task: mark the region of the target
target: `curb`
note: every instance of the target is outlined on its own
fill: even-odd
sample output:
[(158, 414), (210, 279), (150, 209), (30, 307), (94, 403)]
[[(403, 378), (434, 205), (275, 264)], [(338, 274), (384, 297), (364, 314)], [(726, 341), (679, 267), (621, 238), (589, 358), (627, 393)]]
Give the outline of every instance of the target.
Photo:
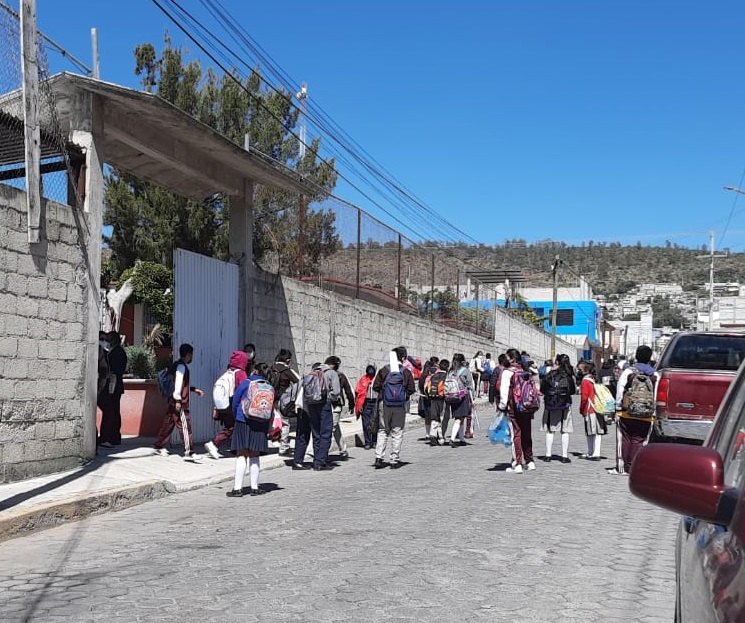
[[(122, 510), (149, 501), (230, 481), (234, 476), (224, 474), (210, 476), (206, 478), (188, 483), (180, 484), (161, 479), (153, 479), (139, 484), (107, 489), (87, 494), (78, 494), (68, 500), (44, 504), (22, 511), (3, 511), (4, 516), (0, 517), (0, 543), (13, 538), (27, 535), (31, 533), (108, 512)], [(286, 458), (271, 454), (270, 460), (263, 463), (262, 470), (269, 470), (286, 466)], [(406, 429), (415, 428), (423, 424), (423, 419), (416, 414), (410, 414), (406, 421)], [(344, 435), (345, 442), (354, 448), (355, 436), (360, 433), (356, 431)]]
[(80, 495), (63, 502), (44, 504), (32, 509), (15, 513), (10, 511), (8, 516), (0, 519), (0, 542), (37, 531), (111, 511), (120, 510), (151, 500), (165, 497), (173, 491), (173, 484), (163, 481), (154, 480), (136, 485), (111, 489), (87, 495)]

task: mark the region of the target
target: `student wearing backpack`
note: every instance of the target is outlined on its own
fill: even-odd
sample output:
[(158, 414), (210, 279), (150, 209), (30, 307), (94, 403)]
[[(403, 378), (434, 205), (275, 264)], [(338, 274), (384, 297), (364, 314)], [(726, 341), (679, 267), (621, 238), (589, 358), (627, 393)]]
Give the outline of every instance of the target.
[[(289, 366), (294, 354), (289, 350), (284, 348), (279, 350), (271, 367), (268, 373), (268, 379), (274, 388), (277, 401), (290, 386), (294, 383), (298, 383), (300, 378), (298, 373)], [(281, 456), (288, 456), (292, 454), (290, 447), (290, 420), (285, 414), (279, 413), (282, 420), (282, 427), (278, 454)], [(279, 412), (279, 404), (277, 404), (277, 409)]]
[(324, 471), (333, 469), (336, 465), (328, 461), (328, 456), (332, 441), (333, 425), (333, 409), (332, 405), (340, 400), (341, 388), (339, 377), (334, 367), (328, 364), (323, 364), (318, 368), (314, 368), (312, 374), (320, 379), (322, 396), (319, 401), (312, 399), (309, 393), (309, 385), (305, 382), (309, 375), (303, 378), (304, 397), (309, 417), (313, 439), (314, 453), (313, 469), (317, 471)]
[(532, 375), (524, 369), (520, 352), (516, 349), (512, 348), (507, 350), (506, 355), (508, 367), (501, 372), (499, 383), (499, 401), (498, 410), (509, 414), (513, 443), (514, 459), (512, 465), (505, 470), (509, 473), (523, 473), (523, 461), (527, 470), (531, 471), (535, 469), (532, 444), (532, 420), (535, 410), (526, 409), (516, 398), (517, 389), (535, 390), (535, 386), (527, 387), (533, 384)]
[(235, 420), (234, 431), (231, 440), (231, 449), (236, 455), (236, 459), (233, 489), (225, 494), (229, 497), (240, 497), (244, 495), (243, 483), (245, 474), (249, 473), (250, 485), (247, 495), (256, 496), (265, 493), (259, 486), (260, 466), (260, 455), (267, 452), (268, 446), (267, 434), (272, 420), (271, 416), (267, 419), (258, 419), (252, 416), (249, 403), (252, 393), (267, 392), (269, 404), (265, 407), (271, 414), (274, 400), (274, 391), (267, 379), (269, 368), (265, 363), (252, 364), (251, 374), (236, 389), (232, 403)]
[(491, 357), (491, 353), (486, 353), (483, 362), (483, 371), (481, 375), (481, 393), (488, 396), (493, 373), (496, 367), (496, 363)]
[(357, 419), (362, 418), (362, 424), (364, 444), (364, 449), (368, 450), (375, 446), (377, 439), (377, 421), (375, 415), (377, 411), (378, 394), (373, 390), (373, 381), (376, 374), (376, 367), (371, 364), (366, 367), (365, 374), (359, 379), (355, 389), (355, 411)]
[(409, 408), (409, 398), (417, 391), (412, 372), (403, 366), (407, 356), (406, 347), (400, 346), (391, 351), (389, 357), (389, 363), (379, 369), (373, 382), (373, 389), (380, 396), (379, 407), (379, 425), (374, 468), (379, 469), (386, 467), (385, 459), (386, 451), (390, 438), (390, 467), (395, 470), (401, 466), (400, 455), (406, 418)]
[(649, 346), (643, 344), (637, 348), (635, 355), (636, 363), (624, 369), (618, 381), (616, 397), (617, 432), (617, 466), (609, 472), (628, 476), (634, 459), (648, 437), (654, 417), (655, 397), (654, 393), (657, 380), (656, 371), (650, 364), (653, 352)]
[(544, 409), (541, 430), (546, 433), (546, 454), (543, 461), (551, 462), (554, 436), (557, 431), (561, 434), (561, 462), (566, 464), (571, 462), (568, 456), (569, 440), (569, 434), (573, 432), (572, 414), (571, 413), (572, 397), (576, 392), (573, 368), (567, 354), (561, 354), (556, 357), (555, 363), (543, 377), (541, 381), (540, 388), (544, 398)]
[(345, 403), (345, 396), (351, 412), (353, 410), (354, 398), (349, 381), (345, 375), (339, 371), (341, 360), (338, 356), (332, 355), (325, 360), (325, 364), (335, 371), (338, 377), (340, 388), (338, 396), (332, 403), (332, 443), (335, 442), (339, 449), (338, 458), (345, 462), (348, 458), (348, 453), (347, 446), (342, 433), (340, 425), (341, 414)]
[(431, 357), (424, 365), (422, 373), (416, 381), (419, 396), (418, 403), (418, 414), (424, 419), (425, 425), (425, 441), (431, 444), (431, 428), (432, 424), (431, 413), (431, 397), (427, 390), (431, 385), (431, 376), (439, 370), (437, 364), (439, 360), (437, 357)]
[(447, 382), (455, 389), (454, 381), (457, 385), (460, 397), (456, 399), (455, 393), (448, 388), (444, 399), (450, 404), (450, 415), (453, 422), (451, 429), (450, 442), (451, 447), (455, 448), (462, 445), (466, 445), (465, 438), (469, 437), (467, 422), (470, 418), (476, 391), (474, 383), (474, 377), (466, 362), (465, 355), (456, 352), (453, 356)]
[[(232, 375), (232, 383), (227, 384), (232, 388), (232, 394), (228, 389), (227, 402), (227, 406), (223, 408), (221, 404), (214, 404), (213, 419), (221, 423), (222, 428), (211, 440), (205, 443), (205, 449), (210, 457), (216, 460), (220, 458), (219, 447), (231, 439), (235, 423), (235, 419), (232, 407), (232, 399), (238, 386), (248, 378), (245, 370), (248, 363), (248, 357), (244, 351), (237, 350), (231, 353), (226, 372), (216, 381), (216, 386), (224, 379), (229, 381), (228, 374)], [(213, 389), (213, 400), (215, 392)]]
[(169, 367), (168, 374), (173, 377), (173, 392), (168, 398), (168, 407), (161, 427), (155, 441), (153, 449), (154, 453), (166, 457), (169, 453), (165, 446), (173, 431), (174, 427), (177, 428), (184, 444), (185, 453), (184, 460), (198, 462), (202, 460), (202, 456), (197, 454), (194, 449), (189, 407), (190, 401), (190, 393), (194, 392), (201, 397), (204, 393), (201, 389), (190, 386), (190, 372), (188, 364), (192, 362), (194, 349), (192, 345), (185, 343), (179, 346), (179, 359)]
[(596, 371), (594, 363), (587, 361), (582, 361), (577, 365), (583, 377), (580, 386), (580, 412), (583, 417), (585, 433), (587, 441), (587, 453), (579, 456), (592, 461), (601, 461), (600, 453), (602, 436), (608, 433), (605, 419), (602, 414), (597, 414), (594, 407)]
[(479, 349), (470, 362), (470, 371), (472, 375), (472, 382), (475, 389), (475, 397), (480, 396), (481, 392), (480, 383), (481, 385), (481, 376), (483, 372), (483, 353)]
[(444, 387), (445, 382), (450, 363), (447, 359), (442, 359), (437, 362), (437, 368), (430, 377), (425, 389), (430, 401), (430, 418), (431, 422), (430, 431), (430, 444), (433, 446), (440, 446), (445, 444), (445, 431), (442, 426), (443, 419), (447, 405), (445, 404)]

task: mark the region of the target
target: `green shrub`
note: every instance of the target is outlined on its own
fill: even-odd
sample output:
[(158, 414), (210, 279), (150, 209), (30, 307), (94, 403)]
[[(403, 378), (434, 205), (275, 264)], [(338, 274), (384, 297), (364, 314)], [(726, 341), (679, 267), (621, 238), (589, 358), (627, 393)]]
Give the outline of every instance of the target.
[(128, 360), (127, 364), (126, 373), (133, 375), (134, 378), (145, 379), (150, 379), (155, 377), (156, 373), (156, 361), (154, 352), (142, 346), (133, 345), (125, 348)]

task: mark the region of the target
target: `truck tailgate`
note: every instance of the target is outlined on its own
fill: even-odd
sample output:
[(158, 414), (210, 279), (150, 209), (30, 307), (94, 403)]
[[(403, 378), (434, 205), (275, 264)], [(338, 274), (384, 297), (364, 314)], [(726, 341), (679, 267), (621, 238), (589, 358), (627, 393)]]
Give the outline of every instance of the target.
[(699, 371), (693, 372), (689, 370), (666, 370), (659, 382), (658, 389), (665, 387), (664, 381), (667, 380), (666, 393), (666, 400), (662, 400), (664, 392), (658, 392), (658, 400), (657, 405), (658, 417), (671, 419), (694, 420), (713, 420), (720, 404), (729, 386), (735, 377), (735, 373), (722, 371), (703, 372)]

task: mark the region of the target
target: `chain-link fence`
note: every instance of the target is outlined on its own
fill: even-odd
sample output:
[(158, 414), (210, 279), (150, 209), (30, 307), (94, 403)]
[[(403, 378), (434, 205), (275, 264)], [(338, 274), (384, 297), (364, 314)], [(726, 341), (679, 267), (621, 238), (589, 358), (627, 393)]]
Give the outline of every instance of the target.
[[(0, 182), (25, 190), (29, 179), (25, 166), (25, 133), (24, 110), (28, 108), (24, 102), (23, 90), (23, 54), (21, 48), (21, 27), (19, 14), (6, 4), (0, 2), (0, 42), (3, 52), (3, 59), (0, 63), (0, 148)], [(43, 38), (37, 33), (37, 52), (35, 62), (27, 63), (27, 67), (36, 67), (38, 74), (38, 92), (27, 92), (27, 98), (32, 96), (40, 129), (39, 135), (41, 196), (64, 204), (79, 205), (79, 198), (75, 187), (67, 182), (74, 178), (70, 149), (58, 118), (55, 96), (49, 77), (49, 66)]]
[[(354, 205), (332, 196), (322, 201), (306, 205), (308, 214), (325, 214), (334, 231), (334, 246), (319, 257), (311, 246), (311, 240), (318, 240), (318, 235), (308, 229), (303, 233), (294, 231), (292, 236), (305, 236), (305, 244), (295, 247), (296, 252), (304, 257), (280, 263), (278, 272), (338, 293), (365, 300), (489, 338), (495, 335), (495, 314), (504, 313), (505, 283), (486, 283), (473, 275), (479, 268), (459, 258), (456, 247), (419, 244)], [(277, 222), (274, 227), (278, 232), (287, 230)], [(260, 261), (262, 268), (274, 268)]]

